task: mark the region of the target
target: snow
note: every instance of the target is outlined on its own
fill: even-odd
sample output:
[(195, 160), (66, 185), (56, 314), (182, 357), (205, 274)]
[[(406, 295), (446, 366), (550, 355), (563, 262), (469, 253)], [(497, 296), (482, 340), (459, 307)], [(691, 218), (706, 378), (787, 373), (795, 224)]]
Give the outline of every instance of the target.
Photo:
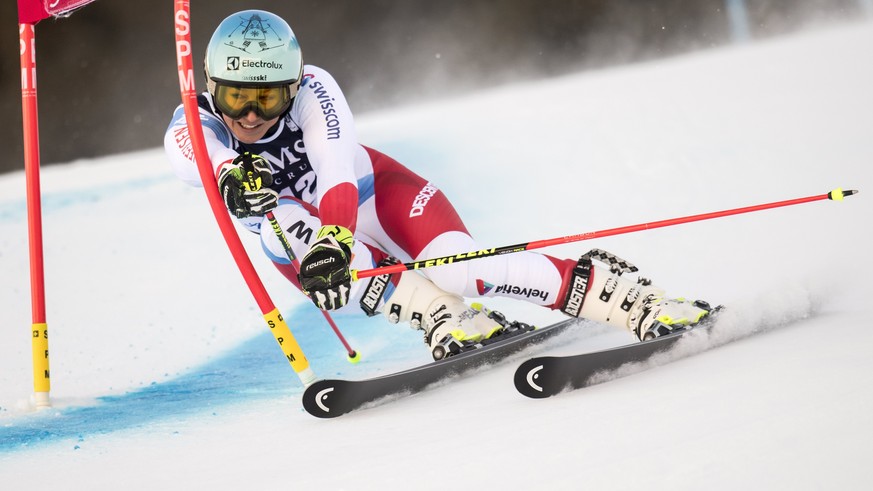
[[(52, 409), (36, 411), (31, 407), (30, 300), (23, 172), (0, 176), (0, 475), (3, 489), (364, 489), (871, 489), (873, 472), (867, 463), (873, 430), (873, 333), (866, 315), (871, 294), (870, 170), (873, 154), (873, 24), (867, 22), (647, 63), (503, 87), (357, 118), (362, 141), (394, 156), (437, 184), (451, 197), (482, 244), (498, 246), (825, 193), (838, 186), (863, 191), (843, 202), (824, 201), (550, 248), (549, 253), (573, 258), (595, 246), (629, 259), (671, 294), (697, 297), (731, 306), (711, 337), (691, 340), (681, 350), (698, 353), (627, 377), (544, 400), (524, 399), (512, 387), (512, 373), (523, 357), (422, 393), (332, 420), (316, 420), (300, 408), (301, 385), (269, 333), (222, 240), (201, 191), (187, 187), (172, 176), (160, 149), (48, 167), (42, 171), (48, 322), (51, 333)], [(375, 319), (339, 314), (335, 319), (364, 360), (353, 366), (320, 315), (263, 259), (254, 236), (242, 236), (271, 296), (283, 312), (318, 376), (360, 378), (419, 364), (428, 358), (418, 333)], [(628, 343), (629, 334), (585, 323), (538, 352), (568, 354)], [(563, 318), (560, 314), (506, 301), (488, 301), (509, 316), (544, 324)]]

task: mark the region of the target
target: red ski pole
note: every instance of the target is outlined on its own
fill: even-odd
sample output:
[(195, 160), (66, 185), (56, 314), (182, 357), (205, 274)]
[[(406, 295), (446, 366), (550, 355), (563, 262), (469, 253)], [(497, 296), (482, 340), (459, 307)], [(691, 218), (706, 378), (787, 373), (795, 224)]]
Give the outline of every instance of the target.
[[(283, 230), (271, 210), (266, 215), (276, 235), (283, 247), (295, 271), (299, 272), (299, 263)], [(360, 360), (360, 354), (350, 346), (340, 331), (332, 317), (327, 311), (319, 309), (322, 313), (328, 323), (345, 348), (348, 354), (348, 360), (352, 363), (358, 363)]]
[(844, 197), (858, 194), (857, 190), (843, 191), (840, 187), (830, 192), (824, 194), (763, 204), (695, 215), (633, 225), (543, 240), (464, 253), (364, 270), (352, 270), (352, 277), (355, 281), (363, 278), (437, 266), (536, 249), (557, 245), (623, 234), (734, 215), (823, 200), (842, 201)]

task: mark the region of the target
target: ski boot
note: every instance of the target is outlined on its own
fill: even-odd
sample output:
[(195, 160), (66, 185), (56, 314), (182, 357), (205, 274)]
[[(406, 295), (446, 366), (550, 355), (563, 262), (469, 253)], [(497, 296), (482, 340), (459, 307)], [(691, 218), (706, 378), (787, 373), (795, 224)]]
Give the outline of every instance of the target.
[(480, 308), (476, 309), (464, 303), (461, 297), (442, 290), (425, 277), (415, 272), (405, 272), (401, 277), (399, 282), (381, 310), (391, 323), (408, 322), (411, 328), (424, 330), (424, 339), (436, 361), (483, 344), (489, 339), (503, 333), (506, 328), (504, 322)]
[[(704, 301), (690, 301), (683, 298), (667, 299), (664, 290), (653, 285), (646, 278), (640, 278), (635, 282), (623, 277), (622, 273), (639, 271), (635, 266), (607, 252), (597, 249), (582, 256), (573, 271), (568, 283), (569, 287), (561, 310), (568, 315), (605, 323), (629, 330), (641, 341), (651, 339), (690, 328), (697, 325), (716, 310)], [(608, 270), (593, 263), (594, 258), (609, 266)]]
[(707, 302), (698, 300), (690, 301), (683, 298), (671, 299), (660, 298), (650, 294), (641, 304), (640, 322), (634, 331), (641, 341), (647, 340), (687, 329), (696, 326), (709, 319), (714, 310)]

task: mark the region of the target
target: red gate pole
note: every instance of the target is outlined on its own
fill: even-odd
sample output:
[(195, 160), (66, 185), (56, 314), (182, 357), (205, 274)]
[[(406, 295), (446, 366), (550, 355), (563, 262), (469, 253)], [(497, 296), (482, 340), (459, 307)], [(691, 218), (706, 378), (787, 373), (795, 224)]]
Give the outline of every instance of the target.
[(51, 406), (48, 340), (48, 333), (46, 320), (41, 205), (37, 91), (36, 78), (35, 24), (22, 22), (19, 26), (22, 106), (26, 187), (32, 306), (32, 341), (34, 401), (38, 408)]

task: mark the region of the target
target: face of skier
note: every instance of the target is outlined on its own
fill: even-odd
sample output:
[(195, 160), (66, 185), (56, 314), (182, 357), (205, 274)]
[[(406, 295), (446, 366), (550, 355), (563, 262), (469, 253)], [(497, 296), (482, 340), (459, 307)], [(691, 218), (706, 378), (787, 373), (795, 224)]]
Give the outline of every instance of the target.
[(286, 85), (255, 87), (249, 87), (219, 84), (215, 85), (214, 99), (216, 106), (222, 114), (224, 120), (238, 139), (244, 143), (253, 143), (261, 139), (265, 134), (287, 110), (290, 106), (296, 93), (297, 85)]

